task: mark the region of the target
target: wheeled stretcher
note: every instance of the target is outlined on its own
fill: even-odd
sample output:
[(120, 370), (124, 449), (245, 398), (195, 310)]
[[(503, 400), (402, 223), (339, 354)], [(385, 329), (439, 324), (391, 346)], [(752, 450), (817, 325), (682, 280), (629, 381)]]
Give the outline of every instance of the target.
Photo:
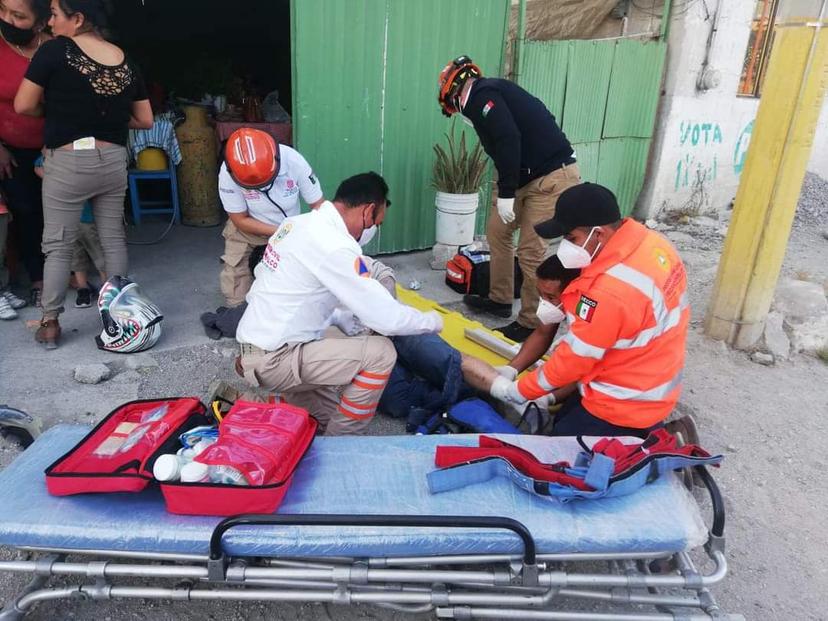
[[(32, 574), (32, 583), (5, 603), (0, 620), (20, 619), (39, 602), (62, 599), (252, 600), (262, 602), (316, 602), (371, 605), (411, 612), (433, 611), (439, 619), (742, 619), (722, 612), (708, 589), (725, 578), (724, 507), (720, 493), (706, 469), (696, 469), (711, 498), (714, 518), (708, 532), (696, 501), (675, 475), (661, 477), (630, 496), (564, 503), (534, 496), (500, 478), (438, 494), (429, 493), (425, 475), (434, 469), (435, 446), (442, 443), (475, 445), (477, 436), (318, 437), (310, 447), (277, 514), (214, 518), (167, 514), (160, 493), (152, 487), (144, 492), (53, 497), (47, 493), (42, 471), (89, 432), (85, 426), (58, 425), (42, 435), (0, 474), (0, 545), (18, 550), (20, 559), (0, 562), (0, 571)], [(573, 460), (580, 447), (574, 438), (509, 437), (546, 462)], [(697, 569), (692, 558), (702, 546), (708, 558), (706, 574)]]

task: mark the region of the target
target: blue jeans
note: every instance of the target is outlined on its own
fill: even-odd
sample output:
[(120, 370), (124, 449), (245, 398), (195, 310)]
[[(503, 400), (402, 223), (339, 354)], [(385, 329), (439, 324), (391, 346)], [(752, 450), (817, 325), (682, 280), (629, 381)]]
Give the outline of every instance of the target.
[(460, 353), (435, 334), (397, 336), (392, 338), (397, 354), (397, 361), (379, 403), (379, 410), (393, 417), (408, 418), (410, 425), (416, 427), (432, 414), (442, 411), (459, 401), (472, 395), (474, 391), (464, 382), (461, 369)]
[(654, 430), (665, 426), (663, 421), (645, 429), (617, 426), (593, 415), (584, 408), (581, 402), (581, 395), (576, 391), (564, 402), (561, 408), (555, 416), (551, 436), (629, 436), (645, 438)]

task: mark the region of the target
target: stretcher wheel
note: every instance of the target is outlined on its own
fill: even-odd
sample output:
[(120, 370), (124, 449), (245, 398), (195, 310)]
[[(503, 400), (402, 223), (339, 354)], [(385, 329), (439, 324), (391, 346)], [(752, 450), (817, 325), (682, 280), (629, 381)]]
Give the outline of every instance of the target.
[[(700, 441), (696, 424), (692, 416), (685, 415), (679, 418), (669, 421), (665, 424), (665, 429), (675, 437), (679, 446), (683, 446), (691, 444), (699, 445)], [(702, 487), (704, 484), (692, 468), (685, 468), (681, 471), (684, 484), (687, 489), (692, 491), (694, 487)]]

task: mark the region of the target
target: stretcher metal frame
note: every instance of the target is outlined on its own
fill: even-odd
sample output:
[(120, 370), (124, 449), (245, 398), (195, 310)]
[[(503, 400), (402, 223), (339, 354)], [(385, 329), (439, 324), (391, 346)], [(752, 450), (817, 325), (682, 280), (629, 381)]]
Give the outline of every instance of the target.
[[(33, 574), (31, 581), (0, 612), (0, 621), (20, 621), (39, 602), (64, 599), (112, 600), (125, 599), (236, 601), (350, 604), (365, 604), (410, 613), (434, 612), (439, 619), (501, 619), (655, 621), (737, 620), (745, 617), (723, 613), (708, 589), (723, 580), (727, 572), (724, 540), (725, 512), (722, 496), (713, 478), (702, 465), (694, 469), (712, 499), (713, 520), (704, 549), (715, 568), (708, 574), (699, 573), (688, 552), (552, 554), (539, 553), (529, 529), (515, 519), (497, 517), (376, 515), (239, 515), (222, 520), (212, 532), (209, 555), (169, 554), (108, 550), (52, 549), (19, 546), (23, 560), (0, 561), (0, 571)], [(223, 551), (222, 536), (234, 527), (254, 525), (410, 527), (506, 529), (522, 539), (523, 555), (482, 554), (375, 558), (317, 557), (230, 557)], [(603, 612), (571, 605), (576, 602), (610, 605)], [(49, 584), (53, 578), (76, 583), (68, 586)]]

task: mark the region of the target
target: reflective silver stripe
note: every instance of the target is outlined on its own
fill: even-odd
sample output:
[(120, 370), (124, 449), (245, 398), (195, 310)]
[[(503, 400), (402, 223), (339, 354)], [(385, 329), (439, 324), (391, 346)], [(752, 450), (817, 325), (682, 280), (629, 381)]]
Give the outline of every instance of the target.
[(543, 372), (543, 366), (537, 372), (537, 380), (540, 388), (548, 392), (554, 391), (555, 387), (549, 383)]
[(383, 387), (387, 384), (388, 378), (382, 379), (373, 378), (367, 377), (361, 374), (357, 374), (354, 379), (355, 380), (378, 387), (378, 388)]
[(607, 350), (589, 344), (579, 338), (570, 331), (563, 337), (562, 341), (567, 343), (575, 354), (584, 357), (594, 358), (599, 360), (603, 358)]
[(358, 416), (365, 416), (372, 413), (376, 408), (378, 404), (377, 403), (371, 404), (365, 404), (345, 403), (344, 401), (340, 401), (339, 408)]
[(662, 293), (658, 288), (652, 278), (624, 264), (618, 264), (607, 270), (608, 274), (635, 288), (650, 299), (656, 325), (641, 331), (633, 339), (620, 339), (613, 345), (612, 349), (628, 349), (642, 347), (671, 329), (680, 324), (682, 312), (690, 306), (686, 290), (682, 295), (678, 307), (668, 311)]
[(677, 388), (681, 386), (683, 371), (680, 371), (676, 376), (669, 381), (663, 384), (647, 390), (640, 390), (616, 385), (604, 382), (599, 382), (595, 381), (589, 382), (589, 386), (594, 390), (620, 400), (657, 401), (663, 400)]

